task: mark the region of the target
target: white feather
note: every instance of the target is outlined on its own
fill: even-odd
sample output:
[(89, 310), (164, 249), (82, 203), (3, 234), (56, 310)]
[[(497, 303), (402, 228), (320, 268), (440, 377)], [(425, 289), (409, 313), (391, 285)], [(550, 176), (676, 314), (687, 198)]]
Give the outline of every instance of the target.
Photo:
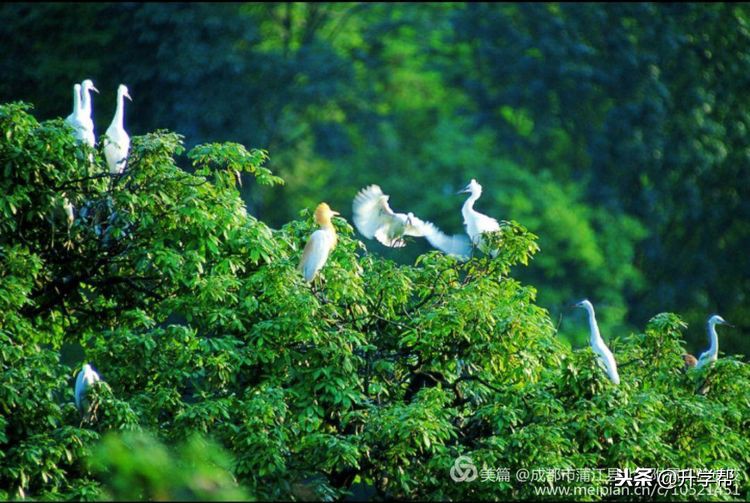
[(603, 367), (611, 381), (616, 385), (620, 385), (620, 380), (615, 359), (613, 355), (601, 337), (595, 315), (593, 306), (589, 300), (584, 300), (576, 305), (587, 310), (589, 316), (590, 330), (590, 343), (593, 351), (596, 352), (598, 364)]
[(87, 412), (84, 408), (85, 408), (83, 403), (88, 389), (96, 382), (100, 380), (98, 373), (93, 370), (89, 364), (85, 364), (82, 369), (78, 374), (76, 380), (74, 396), (75, 404), (79, 411), (83, 414)]
[(425, 237), (431, 245), (449, 255), (455, 256), (462, 260), (467, 260), (471, 252), (471, 243), (465, 235), (459, 234), (449, 236), (441, 231), (433, 224), (429, 222), (424, 222), (422, 226)]
[(384, 194), (378, 185), (371, 185), (359, 191), (353, 202), (353, 221), (360, 233), (369, 239), (374, 238), (386, 246), (393, 247), (404, 247), (406, 243), (402, 236), (425, 237), (432, 246), (448, 254), (467, 259), (470, 251), (470, 244), (464, 236), (448, 236), (440, 231), (434, 224), (417, 218), (413, 213), (395, 213), (388, 204), (389, 196)]
[(471, 194), (462, 207), (462, 213), (467, 233), (473, 244), (478, 247), (484, 252), (490, 254), (494, 257), (498, 255), (498, 250), (488, 250), (484, 241), (482, 233), (499, 231), (500, 227), (499, 222), (495, 219), (474, 210), (474, 203), (478, 200), (482, 193), (482, 186), (472, 179), (465, 191)]
[(130, 138), (124, 127), (124, 98), (129, 96), (127, 87), (121, 84), (118, 89), (116, 110), (112, 121), (105, 134), (104, 149), (105, 157), (111, 174), (120, 174), (124, 171), (130, 144)]
[(335, 243), (335, 236), (331, 230), (325, 229), (319, 229), (312, 234), (305, 247), (300, 265), (305, 281), (311, 282), (320, 269), (324, 266)]

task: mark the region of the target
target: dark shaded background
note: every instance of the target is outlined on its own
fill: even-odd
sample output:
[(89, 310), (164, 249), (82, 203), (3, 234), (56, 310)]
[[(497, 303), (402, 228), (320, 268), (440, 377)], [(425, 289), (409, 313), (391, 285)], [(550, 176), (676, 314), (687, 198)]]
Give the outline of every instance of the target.
[[(126, 83), (135, 101), (126, 104), (126, 127), (132, 136), (164, 128), (183, 134), (188, 147), (205, 141), (234, 141), (270, 151), (269, 167), (286, 179), (284, 188), (259, 190), (247, 179), (243, 195), (252, 214), (277, 227), (323, 199), (349, 219), (353, 195), (366, 184), (380, 183), (395, 210), (410, 211), (450, 232), (461, 232), (461, 197), (453, 193), (475, 177), (486, 189), (477, 209), (502, 219), (516, 219), (538, 235), (542, 251), (529, 269), (516, 273), (539, 289), (539, 300), (555, 317), (564, 316), (560, 329), (578, 345), (588, 333), (582, 314), (565, 312), (563, 306), (586, 296), (595, 303), (605, 338), (637, 329), (657, 312), (674, 311), (689, 321), (688, 349), (697, 354), (707, 347), (704, 322), (715, 311), (739, 327), (719, 330), (722, 351), (750, 354), (748, 292), (749, 194), (750, 9), (748, 5), (678, 4), (120, 4), (5, 4), (0, 7), (0, 102), (22, 100), (34, 103), (37, 118), (67, 117), (72, 108), (72, 84), (91, 77), (102, 93), (93, 97), (97, 135), (104, 132), (112, 118), (117, 84)], [(367, 249), (407, 263), (429, 248), (419, 240), (396, 252), (370, 241)]]

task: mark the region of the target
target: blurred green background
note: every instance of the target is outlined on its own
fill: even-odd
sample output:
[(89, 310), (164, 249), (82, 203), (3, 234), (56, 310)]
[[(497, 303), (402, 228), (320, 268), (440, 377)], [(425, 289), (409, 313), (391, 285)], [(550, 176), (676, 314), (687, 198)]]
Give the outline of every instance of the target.
[[(748, 178), (750, 111), (750, 7), (746, 4), (363, 4), (144, 4), (3, 4), (0, 8), (0, 102), (23, 100), (34, 104), (38, 120), (69, 115), (73, 83), (91, 77), (102, 94), (93, 96), (97, 136), (104, 132), (112, 119), (117, 84), (126, 83), (135, 101), (126, 104), (126, 127), (132, 136), (164, 128), (183, 134), (188, 147), (206, 141), (234, 141), (270, 151), (268, 167), (286, 179), (285, 187), (259, 189), (247, 178), (243, 194), (250, 212), (276, 228), (324, 199), (350, 220), (353, 195), (366, 184), (379, 183), (396, 211), (410, 211), (449, 232), (462, 232), (461, 196), (454, 193), (474, 177), (485, 187), (476, 209), (500, 219), (516, 219), (539, 236), (541, 251), (530, 267), (515, 274), (538, 288), (539, 302), (561, 321), (560, 330), (577, 346), (588, 334), (583, 314), (566, 311), (565, 306), (586, 296), (594, 302), (605, 338), (624, 335), (660, 311), (674, 311), (690, 322), (688, 348), (697, 354), (706, 348), (705, 319), (717, 311), (738, 328), (720, 330), (721, 351), (750, 354), (750, 316), (746, 296), (750, 282), (750, 182)], [(368, 250), (408, 264), (429, 247), (419, 239), (402, 250), (390, 250), (371, 240)]]

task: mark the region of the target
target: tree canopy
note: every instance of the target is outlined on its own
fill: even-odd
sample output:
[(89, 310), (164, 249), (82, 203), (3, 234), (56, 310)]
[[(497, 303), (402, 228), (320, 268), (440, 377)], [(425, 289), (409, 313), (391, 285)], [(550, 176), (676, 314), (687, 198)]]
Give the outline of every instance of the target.
[[(748, 185), (744, 172), (748, 163), (750, 47), (747, 4), (562, 3), (528, 4), (447, 3), (386, 5), (377, 3), (151, 4), (4, 4), (0, 9), (0, 40), (5, 56), (1, 62), (0, 103), (21, 99), (34, 104), (41, 119), (65, 116), (69, 112), (71, 84), (91, 76), (103, 92), (95, 97), (94, 112), (99, 129), (110, 120), (117, 84), (127, 83), (135, 100), (126, 114), (127, 129), (139, 136), (162, 127), (184, 135), (187, 146), (227, 140), (271, 151), (268, 166), (287, 181), (283, 188), (260, 191), (249, 176), (241, 194), (252, 214), (277, 227), (297, 216), (299, 209), (326, 200), (348, 217), (352, 195), (365, 185), (378, 182), (393, 201), (453, 232), (461, 228), (454, 191), (476, 177), (486, 188), (483, 204), (497, 217), (520, 221), (535, 234), (544, 253), (518, 276), (540, 287), (539, 300), (557, 319), (570, 299), (586, 296), (596, 299), (604, 332), (624, 336), (661, 311), (679, 312), (692, 326), (686, 335), (692, 353), (705, 347), (704, 321), (716, 311), (740, 328), (721, 335), (723, 351), (748, 353), (746, 294), (750, 286)], [(372, 251), (407, 265), (428, 248), (418, 243), (398, 253), (375, 246)], [(560, 329), (567, 339), (582, 344), (585, 326), (563, 323)], [(414, 187), (431, 187), (414, 194)]]
[[(552, 316), (537, 302), (537, 289), (515, 277), (541, 254), (537, 236), (512, 219), (492, 238), (501, 249), (496, 259), (478, 254), (464, 263), (436, 251), (420, 254), (412, 264), (400, 264), (368, 249), (344, 218), (334, 218), (340, 241), (314, 285), (305, 283), (296, 268), (304, 243), (315, 227), (309, 205), (294, 219), (275, 230), (246, 210), (232, 171), (237, 169), (256, 180), (258, 191), (270, 190), (282, 180), (267, 168), (268, 153), (233, 143), (203, 143), (184, 151), (182, 136), (163, 130), (134, 137), (125, 174), (110, 176), (102, 155), (76, 143), (71, 129), (60, 118), (38, 122), (23, 102), (0, 105), (0, 476), (0, 497), (44, 499), (212, 499), (243, 498), (332, 499), (363, 490), (377, 497), (421, 499), (534, 498), (534, 483), (460, 484), (448, 475), (456, 457), (468, 454), (476, 463), (511, 469), (625, 467), (730, 469), (737, 473), (734, 498), (750, 495), (750, 366), (735, 357), (722, 357), (712, 366), (683, 372), (685, 323), (675, 314), (661, 313), (628, 336), (606, 338), (620, 366), (621, 386), (611, 384), (588, 346), (574, 349), (559, 336)], [(73, 404), (73, 380), (83, 361), (93, 363), (104, 381), (91, 392), (93, 420), (84, 422)], [(75, 218), (69, 227), (62, 204), (66, 198), (75, 208)]]

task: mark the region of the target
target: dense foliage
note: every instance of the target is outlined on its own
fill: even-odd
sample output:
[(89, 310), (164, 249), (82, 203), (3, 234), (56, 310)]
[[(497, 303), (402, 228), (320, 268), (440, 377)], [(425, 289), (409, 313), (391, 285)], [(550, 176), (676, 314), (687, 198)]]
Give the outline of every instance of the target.
[[(7, 4), (0, 5), (0, 41), (5, 57), (0, 60), (0, 103), (22, 99), (35, 104), (42, 119), (69, 114), (72, 83), (92, 77), (103, 94), (94, 96), (94, 112), (99, 132), (111, 121), (117, 84), (127, 83), (135, 100), (126, 110), (126, 128), (137, 135), (162, 127), (185, 134), (187, 146), (227, 139), (274, 152), (267, 165), (288, 182), (283, 189), (259, 190), (247, 176), (242, 194), (251, 212), (276, 228), (323, 198), (348, 217), (353, 194), (366, 184), (380, 183), (396, 208), (412, 212), (453, 233), (461, 228), (456, 190), (475, 177), (486, 187), (480, 207), (496, 217), (521, 221), (538, 236), (543, 254), (518, 277), (540, 287), (539, 302), (557, 318), (570, 298), (587, 295), (598, 300), (599, 321), (607, 332), (623, 336), (661, 310), (681, 312), (692, 327), (686, 334), (692, 352), (705, 348), (704, 321), (716, 311), (741, 329), (722, 334), (722, 350), (749, 354), (747, 295), (749, 290), (750, 188), (746, 177), (750, 128), (750, 12), (747, 4), (570, 3), (516, 4), (461, 3), (343, 4), (332, 3), (158, 4)], [(373, 252), (407, 264), (428, 248), (419, 242), (397, 253), (373, 243)], [(560, 327), (566, 338), (583, 344), (584, 323)], [(431, 187), (415, 195), (414, 187)]]
[[(281, 183), (264, 165), (267, 153), (233, 144), (202, 144), (186, 152), (192, 174), (177, 166), (183, 149), (180, 136), (165, 131), (134, 137), (127, 171), (112, 178), (98, 152), (93, 165), (61, 119), (38, 122), (21, 103), (0, 106), (0, 393), (0, 498), (257, 498), (332, 499), (354, 491), (370, 491), (371, 496), (420, 499), (533, 497), (533, 483), (455, 483), (448, 473), (458, 455), (469, 455), (479, 464), (509, 468), (681, 467), (737, 470), (739, 498), (750, 492), (750, 365), (726, 356), (709, 369), (682, 372), (683, 324), (673, 313), (654, 316), (643, 332), (608, 341), (620, 365), (621, 386), (612, 386), (587, 346), (573, 350), (558, 335), (548, 312), (536, 304), (536, 289), (513, 278), (538, 253), (537, 237), (512, 220), (494, 237), (502, 250), (494, 260), (479, 254), (464, 264), (435, 251), (420, 255), (413, 264), (401, 265), (369, 252), (343, 217), (333, 220), (341, 239), (317, 281), (305, 284), (296, 268), (304, 243), (315, 226), (309, 209), (276, 231), (245, 211), (232, 170), (246, 172), (264, 186)], [(105, 382), (92, 390), (93, 422), (83, 422), (73, 405), (73, 380), (84, 360), (95, 365)], [(65, 198), (76, 207), (75, 219), (69, 228), (62, 208)]]

